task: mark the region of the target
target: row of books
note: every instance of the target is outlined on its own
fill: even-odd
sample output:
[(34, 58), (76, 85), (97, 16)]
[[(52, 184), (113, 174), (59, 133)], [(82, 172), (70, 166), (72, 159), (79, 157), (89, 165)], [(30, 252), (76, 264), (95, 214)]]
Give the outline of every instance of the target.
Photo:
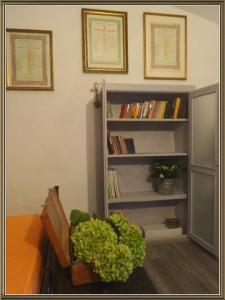
[(187, 101), (178, 97), (172, 100), (153, 100), (141, 102), (131, 103), (122, 104), (119, 116), (119, 118), (123, 118), (146, 119), (163, 119), (168, 118), (170, 119), (185, 118), (187, 113)]
[(111, 134), (109, 130), (108, 129), (107, 140), (108, 154), (133, 154), (135, 153), (135, 149), (134, 142), (133, 138), (125, 138), (122, 136), (111, 136)]
[(109, 168), (107, 174), (107, 184), (108, 198), (120, 198), (121, 196), (116, 172), (114, 168)]

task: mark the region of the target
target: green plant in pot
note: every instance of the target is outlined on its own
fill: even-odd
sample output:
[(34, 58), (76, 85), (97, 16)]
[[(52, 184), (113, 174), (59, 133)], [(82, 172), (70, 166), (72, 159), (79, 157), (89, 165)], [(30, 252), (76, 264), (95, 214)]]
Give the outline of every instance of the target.
[(182, 177), (183, 174), (185, 170), (183, 161), (158, 160), (152, 163), (150, 167), (150, 175), (154, 178), (156, 179), (156, 185), (158, 193), (164, 195), (168, 195), (173, 194), (175, 182), (176, 178)]

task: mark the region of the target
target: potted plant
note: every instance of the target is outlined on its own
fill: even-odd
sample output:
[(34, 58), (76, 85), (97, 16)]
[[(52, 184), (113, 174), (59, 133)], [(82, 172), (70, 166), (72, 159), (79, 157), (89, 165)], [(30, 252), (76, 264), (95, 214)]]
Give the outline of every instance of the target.
[(99, 277), (103, 282), (116, 281), (126, 281), (136, 267), (143, 266), (145, 255), (145, 250), (146, 244), (139, 227), (135, 224), (131, 224), (125, 216), (117, 213), (112, 213), (108, 219), (103, 220), (90, 218), (90, 220), (81, 222), (72, 228), (71, 239), (76, 259), (88, 265)]
[(157, 160), (152, 163), (150, 167), (150, 176), (156, 179), (156, 185), (158, 193), (164, 195), (169, 195), (173, 193), (176, 178), (181, 177), (182, 177), (183, 174), (185, 169), (182, 161)]

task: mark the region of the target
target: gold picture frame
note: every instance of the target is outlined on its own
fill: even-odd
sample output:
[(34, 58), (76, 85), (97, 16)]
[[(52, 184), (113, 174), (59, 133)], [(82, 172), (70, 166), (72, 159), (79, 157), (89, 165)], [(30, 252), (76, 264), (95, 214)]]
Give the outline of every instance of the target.
[(187, 80), (187, 16), (182, 15), (168, 14), (154, 13), (144, 12), (143, 18), (144, 30), (144, 79), (166, 79)]
[(7, 49), (6, 64), (7, 68), (6, 72), (7, 76), (7, 84), (6, 88), (9, 90), (54, 90), (53, 73), (52, 41), (52, 31), (42, 30), (20, 29), (15, 29), (11, 28), (6, 30), (6, 45)]
[(82, 12), (82, 33), (83, 67), (84, 72), (113, 73), (128, 73), (128, 55), (127, 20), (127, 12), (100, 10), (82, 8), (81, 14)]

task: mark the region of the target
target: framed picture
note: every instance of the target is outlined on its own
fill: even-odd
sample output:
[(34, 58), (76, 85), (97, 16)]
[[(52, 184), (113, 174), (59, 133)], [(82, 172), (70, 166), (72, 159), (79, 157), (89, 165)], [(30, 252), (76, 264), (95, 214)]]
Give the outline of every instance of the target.
[(7, 89), (14, 90), (53, 90), (53, 70), (52, 47), (52, 31), (38, 30), (14, 29), (6, 29), (7, 63)]
[(155, 79), (179, 79), (183, 80), (187, 79), (187, 16), (166, 14), (150, 13), (145, 12), (144, 15), (144, 78)]
[(113, 73), (128, 73), (128, 58), (127, 35), (127, 13), (125, 12), (100, 10), (86, 9), (82, 9), (82, 28), (83, 62), (83, 72), (90, 72)]

